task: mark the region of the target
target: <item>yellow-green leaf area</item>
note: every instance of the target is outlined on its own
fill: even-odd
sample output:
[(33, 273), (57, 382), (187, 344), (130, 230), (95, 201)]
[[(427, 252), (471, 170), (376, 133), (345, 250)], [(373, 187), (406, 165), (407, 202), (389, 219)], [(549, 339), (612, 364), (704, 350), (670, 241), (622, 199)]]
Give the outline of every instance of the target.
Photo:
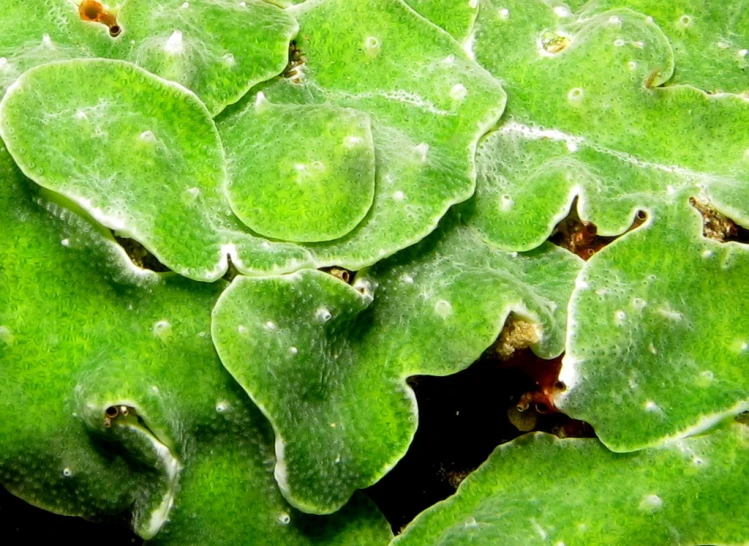
[(270, 238), (288, 241), (312, 242), (336, 239), (351, 231), (365, 216), (373, 202), (375, 177), (375, 154), (369, 118), (363, 113), (330, 105), (273, 105), (259, 93), (257, 101), (222, 127), (222, 137), (231, 161), (229, 168), (230, 183), (228, 190), (229, 202), (237, 217), (257, 233)]
[(747, 469), (749, 461), (749, 435), (746, 426), (735, 424), (714, 433), (627, 455), (613, 454), (594, 439), (561, 439), (538, 432), (498, 447), (488, 460), (462, 483), (456, 495), (420, 514), (392, 544), (396, 546), (461, 546), (471, 544), (536, 545), (555, 544), (594, 545), (605, 544), (616, 545), (647, 544), (655, 546), (716, 544), (724, 545), (745, 543), (749, 539), (745, 515), (747, 508)]
[(405, 453), (417, 428), (417, 410), (414, 395), (405, 380), (415, 374), (447, 375), (468, 367), (496, 338), (511, 310), (537, 325), (538, 340), (532, 348), (547, 359), (558, 355), (563, 349), (566, 303), (582, 261), (551, 244), (526, 254), (514, 254), (495, 249), (451, 215), (437, 231), (417, 245), (359, 274), (351, 286), (324, 272), (306, 270), (290, 275), (260, 278), (236, 277), (214, 309), (213, 337), (222, 362), (269, 418), (276, 434), (276, 477), (285, 496), (295, 507), (314, 513), (332, 513), (357, 490), (377, 482)]

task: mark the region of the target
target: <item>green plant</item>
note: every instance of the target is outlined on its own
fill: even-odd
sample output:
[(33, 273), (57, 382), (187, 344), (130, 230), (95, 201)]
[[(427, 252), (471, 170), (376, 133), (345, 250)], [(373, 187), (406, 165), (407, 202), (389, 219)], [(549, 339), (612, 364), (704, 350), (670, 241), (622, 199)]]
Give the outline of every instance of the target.
[(51, 511), (101, 520), (127, 512), (138, 535), (161, 544), (388, 544), (392, 532), (374, 504), (357, 490), (375, 484), (405, 455), (417, 429), (418, 406), (406, 379), (415, 375), (447, 376), (466, 368), (516, 325), (523, 334), (508, 350), (529, 346), (543, 360), (564, 356), (561, 373), (541, 395), (545, 403), (593, 426), (599, 439), (558, 439), (540, 432), (500, 447), (451, 499), (422, 513), (392, 544), (730, 544), (746, 542), (748, 432), (740, 414), (749, 408), (748, 258), (741, 225), (749, 226), (745, 189), (749, 178), (749, 13), (741, 2), (606, 0), (560, 2), (544, 0), (310, 0), (306, 2), (131, 0), (107, 7), (92, 0), (3, 0), (0, 21), (0, 374), (0, 482), (14, 494)]

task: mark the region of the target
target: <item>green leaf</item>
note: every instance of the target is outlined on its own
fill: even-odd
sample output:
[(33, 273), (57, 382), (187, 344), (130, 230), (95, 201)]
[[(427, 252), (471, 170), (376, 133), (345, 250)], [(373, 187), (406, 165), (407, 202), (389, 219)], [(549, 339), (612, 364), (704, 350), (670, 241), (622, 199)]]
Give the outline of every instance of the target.
[(449, 0), (405, 0), (409, 6), (420, 14), (450, 34), (461, 43), (468, 40), (479, 9), (480, 0), (467, 0), (463, 1)]
[(559, 378), (569, 387), (556, 404), (565, 411), (592, 424), (601, 440), (614, 451), (629, 451), (660, 443), (667, 438), (691, 435), (712, 426), (723, 417), (749, 409), (749, 330), (748, 287), (744, 281), (749, 273), (749, 252), (744, 244), (732, 243), (723, 244), (701, 237), (702, 220), (698, 211), (689, 205), (687, 195), (675, 196), (672, 206), (659, 208), (647, 224), (603, 250), (586, 264), (569, 306), (571, 321), (564, 366)]
[[(505, 96), (498, 82), (471, 60), (454, 40), (414, 13), (401, 0), (370, 0), (353, 3), (342, 0), (313, 0), (291, 9), (301, 27), (292, 52), (292, 69), (283, 77), (257, 87), (237, 108), (230, 109), (218, 119), (219, 130), (227, 142), (229, 163), (235, 166), (257, 161), (255, 148), (242, 145), (237, 133), (254, 109), (260, 91), (273, 105), (313, 105), (328, 104), (360, 111), (371, 118), (376, 164), (375, 197), (370, 211), (351, 233), (332, 241), (298, 247), (309, 254), (305, 265), (319, 267), (337, 265), (356, 271), (420, 240), (432, 231), (450, 206), (471, 197), (475, 186), (475, 149), (479, 138), (495, 123), (504, 109)], [(279, 252), (276, 243), (267, 244), (265, 254)]]
[(482, 241), (472, 229), (461, 227), (453, 216), (427, 240), (358, 275), (352, 287), (320, 271), (302, 271), (291, 275), (261, 278), (237, 277), (220, 299), (214, 312), (213, 337), (223, 363), (272, 422), (276, 436), (276, 477), (287, 500), (304, 511), (327, 514), (339, 508), (355, 490), (375, 483), (404, 455), (415, 432), (418, 417), (415, 399), (405, 380), (414, 374), (447, 375), (468, 367), (496, 338), (511, 310), (537, 324), (540, 339), (533, 350), (548, 359), (562, 352), (566, 303), (581, 261), (551, 244), (524, 255), (500, 251)]
[(740, 544), (749, 540), (746, 517), (748, 489), (747, 470), (749, 466), (749, 434), (745, 426), (736, 424), (713, 434), (670, 443), (661, 447), (626, 455), (612, 454), (594, 439), (558, 439), (554, 436), (538, 433), (526, 436), (497, 448), (488, 461), (461, 484), (456, 495), (422, 513), (392, 544), (400, 546), (454, 546), (472, 544), (532, 545), (537, 544), (604, 544), (619, 545), (642, 544), (659, 545)]
[(165, 78), (181, 83), (199, 95), (213, 115), (240, 99), (251, 87), (280, 73), (286, 65), (289, 40), (294, 36), (299, 27), (288, 13), (259, 0), (231, 3), (214, 0), (163, 0), (156, 2), (149, 0), (130, 0), (106, 12), (118, 27), (119, 34), (112, 36), (108, 25), (99, 22), (82, 20), (79, 11), (79, 3), (66, 0), (52, 0), (42, 3), (23, 0), (6, 0), (0, 18), (0, 94), (27, 69), (51, 61), (75, 58), (96, 57), (129, 60)]
[(171, 274), (161, 275), (135, 268), (105, 230), (36, 192), (18, 172), (4, 149), (0, 151), (0, 482), (13, 493), (38, 506), (59, 513), (93, 518), (127, 516), (140, 536), (166, 544), (243, 544), (336, 545), (385, 543), (391, 533), (375, 508), (360, 499), (337, 519), (313, 519), (298, 513), (285, 503), (267, 467), (273, 466), (272, 437), (266, 421), (221, 366), (209, 335), (211, 309), (225, 283), (204, 285)]
[[(590, 421), (605, 444), (618, 452), (639, 449), (703, 429), (724, 415), (740, 411), (747, 403), (746, 378), (741, 375), (743, 356), (734, 349), (713, 350), (717, 342), (732, 347), (743, 334), (741, 320), (723, 314), (743, 290), (739, 281), (744, 247), (703, 240), (698, 212), (685, 205), (692, 196), (745, 225), (749, 220), (745, 196), (749, 174), (749, 137), (745, 129), (749, 122), (749, 104), (744, 97), (729, 94), (709, 95), (691, 86), (668, 84), (674, 70), (674, 56), (667, 38), (651, 17), (624, 8), (598, 13), (591, 6), (585, 18), (576, 19), (566, 7), (538, 2), (487, 2), (477, 21), (476, 58), (503, 81), (513, 96), (506, 121), (483, 143), (479, 153), (480, 178), (475, 200), (465, 206), (473, 213), (471, 224), (499, 247), (518, 250), (533, 248), (547, 239), (577, 197), (579, 218), (596, 224), (598, 235), (615, 236), (628, 232), (638, 210), (650, 217), (646, 226), (627, 234), (586, 264), (569, 309), (570, 331), (561, 376), (570, 387), (558, 403), (570, 416)], [(709, 250), (717, 256), (732, 256), (712, 262), (702, 255)], [(704, 379), (711, 373), (721, 378), (713, 382)], [(498, 56), (498, 43), (507, 45)]]
[(222, 136), (229, 156), (242, 158), (229, 166), (231, 184), (228, 191), (231, 208), (245, 224), (262, 235), (280, 240), (304, 242), (324, 241), (339, 238), (352, 230), (364, 217), (371, 206), (374, 194), (375, 170), (375, 155), (369, 117), (357, 111), (328, 105), (273, 105), (259, 93), (255, 108), (247, 108), (228, 125), (223, 126)]

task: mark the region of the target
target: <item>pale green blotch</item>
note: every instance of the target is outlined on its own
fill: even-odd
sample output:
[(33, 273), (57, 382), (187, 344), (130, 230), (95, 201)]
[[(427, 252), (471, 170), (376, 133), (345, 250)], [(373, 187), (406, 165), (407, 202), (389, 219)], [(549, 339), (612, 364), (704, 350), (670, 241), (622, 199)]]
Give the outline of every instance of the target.
[(563, 350), (567, 300), (582, 262), (574, 256), (550, 244), (523, 255), (499, 251), (451, 216), (439, 230), (419, 244), (357, 275), (352, 287), (323, 272), (306, 270), (291, 275), (260, 278), (237, 277), (214, 309), (213, 338), (223, 363), (269, 418), (276, 434), (276, 478), (286, 498), (300, 509), (314, 513), (329, 513), (338, 509), (356, 490), (376, 483), (406, 452), (417, 427), (417, 406), (406, 378), (416, 374), (447, 375), (468, 367), (496, 338), (511, 310), (537, 324), (539, 339), (533, 350), (549, 359)]
[(212, 115), (218, 114), (226, 105), (236, 102), (254, 85), (280, 73), (287, 64), (289, 42), (298, 30), (297, 22), (285, 11), (262, 1), (228, 2), (213, 0), (134, 0), (110, 5), (122, 32), (113, 38), (104, 24), (81, 20), (78, 7), (79, 1), (53, 0), (43, 3), (20, 0), (5, 0), (0, 18), (0, 94), (27, 69), (47, 62), (66, 59), (98, 57), (129, 60), (167, 79), (179, 82), (193, 91), (204, 101)]
[(749, 273), (749, 251), (740, 243), (721, 243), (701, 237), (701, 215), (688, 204), (688, 192), (675, 195), (673, 202), (653, 210), (649, 222), (603, 250), (585, 265), (569, 306), (571, 324), (560, 378), (569, 387), (556, 403), (567, 413), (592, 424), (601, 440), (614, 451), (630, 451), (658, 444), (669, 438), (696, 434), (714, 425), (720, 418), (749, 410), (749, 319), (747, 277)]
[(749, 539), (747, 511), (748, 504), (749, 433), (744, 425), (735, 424), (711, 434), (628, 455), (613, 454), (594, 439), (561, 439), (540, 433), (525, 436), (497, 448), (487, 461), (463, 482), (455, 495), (420, 514), (393, 542), (393, 546), (458, 546), (479, 544), (528, 545), (616, 545), (647, 544), (655, 546), (712, 544), (723, 545), (746, 543)]
[(350, 231), (364, 218), (373, 201), (375, 174), (375, 155), (369, 117), (361, 112), (329, 105), (273, 105), (259, 92), (254, 103), (222, 127), (222, 137), (231, 161), (229, 165), (229, 202), (237, 217), (257, 233), (270, 238), (288, 241), (307, 242), (325, 241), (341, 237)]
[[(93, 519), (122, 517), (129, 520), (138, 534), (159, 544), (202, 545), (382, 545), (392, 536), (384, 519), (371, 503), (358, 499), (334, 518), (311, 518), (296, 511), (284, 501), (268, 468), (273, 465), (272, 434), (265, 420), (219, 363), (210, 336), (210, 311), (225, 282), (208, 285), (192, 282), (173, 274), (158, 275), (133, 268), (116, 242), (90, 218), (81, 217), (55, 202), (20, 175), (4, 148), (0, 146), (0, 324), (0, 341), (0, 483), (16, 495), (46, 510)], [(106, 407), (127, 407), (129, 412), (106, 422)]]
[(259, 0), (228, 2), (216, 0), (127, 0), (117, 21), (123, 26), (123, 34), (116, 40), (120, 43), (118, 55), (166, 79), (178, 82), (195, 92), (214, 116), (227, 105), (236, 102), (253, 86), (282, 72), (287, 63), (289, 42), (298, 31), (298, 24), (288, 12)]
[(179, 85), (167, 82), (129, 63), (105, 60), (73, 60), (37, 67), (25, 73), (9, 91), (0, 105), (0, 134), (23, 172), (40, 185), (57, 192), (79, 204), (105, 226), (140, 242), (168, 266), (185, 276), (202, 280), (214, 280), (222, 274), (221, 262), (227, 260), (212, 217), (227, 209), (223, 192), (226, 181), (224, 153), (220, 140), (207, 110), (194, 95)]
[(744, 0), (734, 0), (718, 3), (699, 0), (681, 0), (665, 2), (649, 0), (596, 0), (584, 4), (583, 9), (575, 15), (584, 18), (607, 9), (626, 7), (652, 17), (667, 36), (674, 50), (675, 59), (678, 69), (669, 81), (669, 85), (689, 84), (711, 92), (749, 93), (749, 4)]

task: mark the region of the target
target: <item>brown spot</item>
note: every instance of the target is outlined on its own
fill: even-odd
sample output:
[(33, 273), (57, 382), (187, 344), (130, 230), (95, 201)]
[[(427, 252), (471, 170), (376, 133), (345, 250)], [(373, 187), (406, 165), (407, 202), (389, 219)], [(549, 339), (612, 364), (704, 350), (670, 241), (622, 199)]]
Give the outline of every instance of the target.
[[(600, 236), (597, 232), (597, 226), (591, 222), (585, 221), (580, 218), (577, 209), (577, 199), (575, 199), (567, 217), (556, 226), (550, 238), (551, 242), (577, 255), (586, 261), (606, 246), (615, 240), (620, 236)], [(638, 211), (632, 224), (627, 232), (637, 228), (645, 222), (647, 215), (644, 211)]]
[(298, 46), (296, 40), (292, 40), (289, 45), (288, 63), (282, 74), (283, 77), (289, 79), (292, 83), (299, 84), (302, 82), (302, 69), (306, 62), (306, 58), (301, 50)]
[(122, 29), (118, 24), (116, 18), (116, 12), (106, 7), (96, 0), (83, 0), (79, 5), (79, 16), (84, 21), (102, 24), (109, 28), (109, 32), (112, 37), (116, 37), (120, 34)]
[(745, 243), (749, 243), (749, 231), (738, 225), (731, 219), (723, 214), (714, 209), (708, 201), (701, 201), (694, 198), (689, 198), (689, 204), (699, 211), (703, 219), (703, 236), (710, 239), (723, 243), (733, 241)]
[(645, 88), (648, 89), (653, 89), (655, 81), (661, 73), (661, 71), (660, 67), (654, 69), (648, 77), (645, 83)]

